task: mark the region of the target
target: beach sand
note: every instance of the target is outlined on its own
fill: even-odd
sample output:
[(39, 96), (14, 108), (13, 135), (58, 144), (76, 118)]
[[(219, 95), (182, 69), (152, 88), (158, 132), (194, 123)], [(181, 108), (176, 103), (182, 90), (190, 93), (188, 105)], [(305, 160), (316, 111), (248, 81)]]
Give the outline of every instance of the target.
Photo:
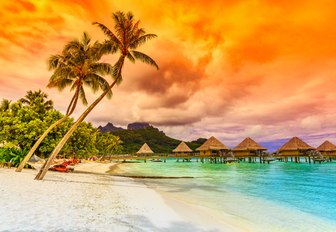
[(126, 231), (245, 231), (249, 231), (242, 225), (230, 219), (230, 215), (219, 214), (186, 202), (180, 201), (158, 193), (140, 182), (135, 181), (131, 178), (116, 177), (105, 173), (117, 166), (110, 163), (84, 162), (75, 167), (75, 171), (82, 173), (68, 173), (48, 172), (43, 182), (34, 180), (37, 171), (24, 169), (20, 174), (13, 169), (0, 169), (0, 231)]

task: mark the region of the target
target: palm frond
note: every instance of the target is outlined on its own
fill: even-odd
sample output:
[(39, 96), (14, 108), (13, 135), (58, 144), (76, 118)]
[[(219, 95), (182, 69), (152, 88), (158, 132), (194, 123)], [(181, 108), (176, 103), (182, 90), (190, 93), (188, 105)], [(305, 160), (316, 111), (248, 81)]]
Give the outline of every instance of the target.
[(73, 81), (68, 79), (64, 79), (58, 78), (60, 79), (57, 79), (48, 83), (47, 87), (50, 88), (54, 88), (55, 86), (58, 90), (62, 91), (65, 88), (72, 85), (73, 83)]
[[(105, 92), (105, 91), (109, 89), (109, 84), (106, 80), (106, 79), (101, 76), (94, 73), (92, 73), (85, 76), (84, 83), (89, 86), (95, 91), (99, 90), (100, 89)], [(107, 95), (108, 98), (111, 98), (112, 94), (111, 90), (110, 89)]]
[(148, 40), (156, 38), (158, 36), (155, 34), (147, 34), (143, 35), (131, 42), (130, 47), (131, 49), (135, 49), (141, 45), (145, 44)]
[(113, 32), (108, 29), (110, 28), (108, 28), (104, 25), (100, 23), (96, 22), (94, 22), (93, 25), (97, 25), (104, 33), (105, 34), (110, 38), (110, 40), (114, 41), (115, 43), (120, 44), (120, 43), (119, 39), (115, 36)]
[(137, 59), (143, 62), (144, 63), (148, 64), (152, 66), (156, 67), (156, 69), (159, 69), (158, 65), (156, 63), (152, 58), (145, 54), (141, 52), (133, 50), (132, 52), (131, 50), (132, 55)]
[(108, 54), (113, 54), (117, 52), (119, 48), (119, 44), (112, 40), (106, 40), (102, 43), (101, 44), (99, 48), (99, 52), (103, 55)]
[(89, 69), (90, 67), (90, 72), (102, 74), (100, 75), (111, 75), (113, 70), (113, 66), (111, 64), (107, 63), (92, 63), (94, 64), (90, 64)]
[(82, 86), (80, 86), (79, 89), (79, 97), (81, 100), (84, 106), (85, 104), (85, 107), (88, 103), (86, 97), (85, 92)]
[(63, 58), (63, 56), (59, 55), (53, 55), (49, 57), (48, 62), (48, 69), (51, 70), (56, 69), (60, 63), (60, 62)]
[(128, 60), (132, 62), (133, 63), (135, 63), (135, 59), (130, 52), (129, 54), (128, 52), (127, 56)]

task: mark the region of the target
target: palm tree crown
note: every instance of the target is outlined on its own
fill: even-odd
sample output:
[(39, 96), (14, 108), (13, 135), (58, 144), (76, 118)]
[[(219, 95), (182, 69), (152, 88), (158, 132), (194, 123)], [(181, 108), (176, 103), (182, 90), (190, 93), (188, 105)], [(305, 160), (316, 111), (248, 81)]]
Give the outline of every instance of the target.
[(47, 100), (48, 96), (48, 95), (40, 90), (36, 91), (30, 91), (32, 90), (28, 91), (24, 98), (21, 98), (20, 101), (21, 101), (23, 105), (34, 106), (40, 107), (44, 107), (45, 110), (49, 110), (53, 109), (53, 101), (51, 100)]
[(3, 99), (0, 104), (0, 111), (6, 111), (10, 109), (11, 101), (7, 99)]
[(136, 49), (147, 41), (156, 37), (158, 37), (154, 34), (146, 34), (145, 30), (139, 27), (140, 21), (134, 22), (134, 16), (131, 12), (125, 13), (118, 11), (112, 14), (112, 18), (114, 22), (114, 33), (107, 27), (101, 23), (95, 22), (93, 24), (98, 26), (104, 33), (109, 39), (105, 41), (102, 45), (105, 51), (112, 53), (120, 51), (121, 55), (114, 67), (113, 74), (115, 78), (121, 81), (121, 71), (124, 61), (125, 57), (133, 63), (137, 60), (139, 60), (156, 68), (159, 69), (158, 65), (156, 63), (152, 58)]
[[(82, 99), (82, 104), (87, 105), (87, 101), (84, 89), (84, 86), (88, 86), (95, 92), (101, 89), (104, 91), (108, 90), (109, 84), (103, 77), (105, 75), (111, 74), (113, 68), (109, 63), (98, 62), (103, 54), (102, 44), (96, 42), (92, 44), (90, 36), (84, 32), (81, 41), (77, 40), (70, 41), (64, 48), (62, 54), (50, 56), (48, 63), (49, 65), (49, 70), (55, 70), (49, 81), (47, 87), (55, 87), (62, 90), (70, 85), (72, 91), (75, 89), (75, 93), (68, 107), (67, 114), (71, 114), (76, 106), (78, 98)], [(113, 94), (109, 90), (108, 97), (110, 98)]]

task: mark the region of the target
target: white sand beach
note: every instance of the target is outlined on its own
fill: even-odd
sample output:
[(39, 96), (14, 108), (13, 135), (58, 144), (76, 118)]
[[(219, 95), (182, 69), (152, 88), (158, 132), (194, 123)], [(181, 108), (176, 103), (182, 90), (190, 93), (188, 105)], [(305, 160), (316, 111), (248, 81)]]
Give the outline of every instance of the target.
[(85, 162), (76, 166), (75, 171), (96, 173), (97, 174), (77, 173), (68, 173), (48, 172), (43, 182), (34, 180), (37, 171), (24, 169), (20, 174), (13, 169), (0, 169), (0, 231), (194, 231), (249, 231), (231, 219), (229, 215), (217, 214), (206, 209), (170, 198), (157, 192), (130, 178), (116, 177), (105, 174), (114, 164), (108, 163)]

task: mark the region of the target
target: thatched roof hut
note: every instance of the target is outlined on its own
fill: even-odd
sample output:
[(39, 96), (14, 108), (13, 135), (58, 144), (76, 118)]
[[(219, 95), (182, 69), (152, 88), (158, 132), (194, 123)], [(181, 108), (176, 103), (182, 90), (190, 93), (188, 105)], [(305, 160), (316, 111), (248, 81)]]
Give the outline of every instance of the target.
[(317, 148), (318, 151), (322, 151), (326, 152), (330, 151), (328, 152), (336, 151), (336, 145), (335, 145), (329, 141), (328, 140), (326, 141), (319, 146)]
[(321, 152), (322, 155), (327, 156), (336, 156), (336, 145), (335, 145), (327, 140), (328, 141), (326, 141), (319, 146), (317, 148), (318, 151)]
[(314, 148), (303, 141), (299, 138), (298, 137), (294, 137), (291, 139), (281, 147), (277, 151), (281, 154), (279, 155), (289, 156), (293, 155), (294, 156), (298, 155), (302, 155), (306, 152), (310, 150), (314, 150)]
[(139, 154), (150, 154), (154, 153), (151, 149), (147, 144), (146, 142), (144, 145), (143, 143), (143, 145), (139, 150), (139, 151), (135, 153)]
[(255, 156), (256, 154), (260, 155), (262, 152), (267, 150), (268, 149), (260, 145), (252, 139), (249, 137), (246, 138), (234, 148), (232, 149), (233, 151), (235, 156), (239, 157), (239, 156), (243, 157), (248, 156)]
[(213, 136), (206, 141), (206, 142), (196, 149), (198, 151), (217, 150), (228, 150), (230, 149)]
[(239, 144), (234, 148), (232, 149), (235, 151), (241, 151), (245, 150), (256, 151), (256, 150), (263, 151), (268, 149), (260, 145), (252, 139), (249, 137), (247, 137)]
[(217, 156), (222, 154), (222, 151), (226, 151), (230, 150), (229, 148), (219, 141), (219, 140), (212, 136), (206, 142), (196, 149), (196, 151), (199, 151), (201, 156)]
[(185, 142), (182, 141), (173, 151), (175, 153), (188, 153), (192, 152), (192, 151)]

